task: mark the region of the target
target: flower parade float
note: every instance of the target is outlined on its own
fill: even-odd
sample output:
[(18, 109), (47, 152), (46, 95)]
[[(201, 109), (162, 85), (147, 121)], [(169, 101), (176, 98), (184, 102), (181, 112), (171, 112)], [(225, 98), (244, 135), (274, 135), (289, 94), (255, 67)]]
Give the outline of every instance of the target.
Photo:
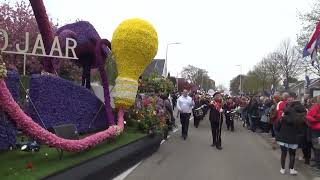
[[(105, 118), (107, 122), (108, 128), (102, 131), (87, 135), (78, 140), (65, 139), (50, 132), (23, 111), (14, 99), (5, 82), (8, 72), (4, 63), (0, 63), (0, 108), (23, 134), (35, 141), (39, 142), (42, 147), (39, 153), (31, 154), (27, 157), (17, 150), (5, 152), (3, 156), (5, 160), (11, 161), (9, 157), (13, 158), (18, 167), (7, 167), (5, 172), (0, 175), (1, 179), (37, 179), (41, 178), (52, 179), (102, 179), (111, 178), (138, 161), (156, 151), (160, 144), (161, 138), (149, 138), (140, 133), (123, 133), (124, 129), (124, 111), (134, 105), (138, 88), (138, 78), (145, 68), (152, 60), (157, 53), (158, 43), (158, 39), (156, 31), (150, 23), (141, 19), (129, 19), (122, 22), (114, 31), (111, 43), (96, 36), (96, 42), (88, 42), (85, 36), (92, 32), (96, 35), (98, 35), (90, 23), (83, 21), (61, 27), (56, 33), (59, 39), (60, 45), (64, 46), (63, 41), (69, 37), (74, 38), (79, 46), (75, 52), (79, 59), (79, 63), (90, 68), (93, 67), (98, 67), (104, 89), (105, 97)], [(117, 120), (115, 124), (110, 103), (110, 96), (106, 74), (103, 67), (105, 58), (111, 50), (116, 60), (118, 71), (118, 75), (115, 87), (112, 93), (115, 100), (117, 115)], [(45, 21), (46, 17), (42, 1), (30, 1), (38, 21), (40, 33), (44, 36), (52, 33), (49, 27), (41, 28), (42, 25), (47, 25)], [(57, 70), (58, 66), (57, 60), (47, 59), (46, 58), (44, 68), (51, 73)], [(71, 153), (61, 160), (57, 159), (54, 154), (55, 148), (61, 149)], [(61, 81), (59, 77), (45, 74), (36, 76), (39, 78), (47, 78), (50, 82)], [(47, 52), (48, 43), (54, 43), (54, 35), (47, 37), (43, 37), (46, 51)], [(132, 136), (138, 140), (131, 142), (127, 139), (120, 139), (124, 137)], [(119, 146), (107, 143), (109, 139)], [(88, 57), (82, 54), (92, 54)], [(46, 94), (41, 94), (38, 96), (46, 96)], [(23, 165), (18, 164), (24, 162)]]

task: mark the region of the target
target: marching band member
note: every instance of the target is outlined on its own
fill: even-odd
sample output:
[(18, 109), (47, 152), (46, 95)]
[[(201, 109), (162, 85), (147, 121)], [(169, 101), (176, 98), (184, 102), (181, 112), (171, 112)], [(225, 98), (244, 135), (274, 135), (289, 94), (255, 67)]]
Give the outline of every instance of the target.
[(227, 130), (231, 130), (233, 133), (234, 129), (234, 123), (232, 119), (231, 118), (231, 113), (232, 109), (236, 108), (233, 106), (235, 106), (233, 100), (230, 98), (228, 98), (226, 103), (225, 103), (223, 107), (225, 114), (226, 120)]
[(221, 144), (221, 128), (223, 120), (222, 111), (223, 113), (222, 104), (222, 98), (220, 93), (219, 92), (215, 92), (213, 96), (213, 100), (210, 105), (210, 114), (209, 118), (211, 126), (212, 135), (213, 139), (212, 147), (216, 146), (217, 149), (220, 150), (222, 149)]

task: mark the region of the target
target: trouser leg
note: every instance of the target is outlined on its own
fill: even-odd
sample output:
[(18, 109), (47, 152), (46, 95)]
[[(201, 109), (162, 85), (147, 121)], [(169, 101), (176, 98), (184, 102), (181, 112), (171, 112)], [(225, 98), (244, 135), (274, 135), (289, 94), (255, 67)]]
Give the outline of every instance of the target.
[(226, 114), (225, 116), (226, 118), (226, 122), (227, 128), (229, 131), (230, 127), (230, 115)]
[(234, 131), (234, 118), (230, 118), (230, 125), (231, 131)]
[(182, 128), (182, 135), (183, 137), (187, 137), (188, 135), (188, 128), (189, 124), (190, 114), (185, 113), (181, 113), (180, 116)]
[(289, 157), (290, 159), (289, 164), (289, 168), (292, 169), (294, 168), (295, 161), (296, 149), (289, 149)]
[(275, 137), (275, 132), (274, 131), (273, 124), (270, 123), (269, 126), (270, 126), (269, 129), (270, 127), (272, 137)]
[(198, 117), (197, 119), (194, 115), (194, 126), (197, 127), (198, 123)]
[(221, 147), (221, 133), (222, 123), (222, 119), (220, 119), (220, 123), (218, 125), (217, 131), (216, 135), (217, 133), (217, 139), (216, 137), (217, 141), (216, 146), (219, 147)]
[(254, 118), (250, 116), (249, 117), (250, 125), (250, 129), (253, 131), (255, 131), (255, 125)]
[(306, 139), (301, 145), (302, 145), (301, 149), (302, 147), (303, 156), (304, 154), (305, 163), (308, 164), (310, 163), (311, 155), (311, 151), (312, 143), (307, 141)]
[(285, 165), (287, 153), (288, 149), (286, 147), (282, 146), (280, 146), (281, 152), (281, 165), (282, 169), (285, 169)]
[(180, 120), (182, 128), (182, 135), (184, 138), (185, 132), (185, 118), (184, 114), (180, 114)]
[(188, 131), (190, 119), (190, 114), (187, 114), (186, 122), (184, 123), (186, 123), (185, 134), (187, 137), (188, 135)]
[(217, 130), (218, 128), (217, 123), (216, 123), (212, 121), (210, 121), (212, 136), (212, 140), (213, 144), (216, 144), (217, 140)]

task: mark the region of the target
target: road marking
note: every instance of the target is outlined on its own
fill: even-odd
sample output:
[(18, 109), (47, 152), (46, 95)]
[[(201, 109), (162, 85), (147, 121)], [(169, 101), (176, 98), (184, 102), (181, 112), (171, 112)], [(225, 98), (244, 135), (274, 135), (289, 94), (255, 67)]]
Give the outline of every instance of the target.
[[(121, 174), (114, 178), (112, 179), (115, 180), (123, 180), (135, 169), (143, 162), (141, 161), (135, 165)], [(176, 133), (179, 129), (180, 127), (181, 129), (181, 125), (178, 125), (178, 128), (175, 129), (171, 132)], [(160, 144), (162, 144), (167, 140), (162, 140)], [(169, 139), (172, 136), (170, 135), (169, 134), (167, 138)], [(193, 120), (194, 118), (195, 117), (191, 117), (190, 120)]]
[(123, 180), (135, 169), (140, 165), (142, 161), (141, 161), (129, 169), (118, 176), (112, 179), (115, 180)]

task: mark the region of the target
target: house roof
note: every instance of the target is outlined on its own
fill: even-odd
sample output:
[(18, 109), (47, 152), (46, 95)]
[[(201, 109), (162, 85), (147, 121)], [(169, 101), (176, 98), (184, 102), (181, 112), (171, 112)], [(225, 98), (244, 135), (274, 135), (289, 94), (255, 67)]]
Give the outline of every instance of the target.
[(163, 76), (163, 73), (165, 69), (165, 59), (154, 59), (147, 67), (144, 71), (145, 72), (141, 75), (143, 76), (148, 76), (152, 74), (152, 73), (156, 73), (159, 76)]
[[(292, 89), (304, 87), (305, 83), (305, 82), (306, 81), (303, 80), (299, 81), (291, 85), (290, 84), (290, 89)], [(310, 88), (311, 88), (316, 85), (320, 82), (320, 79), (318, 78), (313, 78), (315, 79), (310, 79), (309, 89)]]
[(302, 80), (303, 81), (299, 81), (295, 83), (289, 85), (290, 90), (291, 89), (294, 89), (300, 86), (304, 86), (304, 81)]

